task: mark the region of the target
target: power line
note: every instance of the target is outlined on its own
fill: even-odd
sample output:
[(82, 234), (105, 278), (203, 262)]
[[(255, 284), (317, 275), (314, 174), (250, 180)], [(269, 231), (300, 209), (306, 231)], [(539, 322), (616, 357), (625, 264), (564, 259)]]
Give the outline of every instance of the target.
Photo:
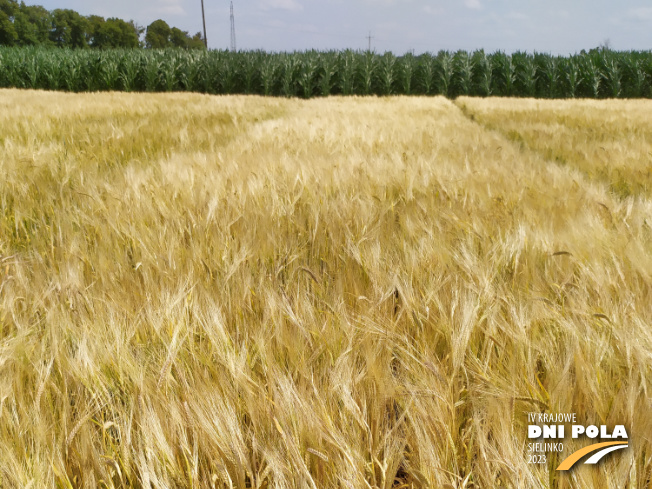
[(348, 31), (343, 31), (331, 30), (325, 31), (295, 26), (297, 25), (277, 25), (252, 21), (241, 18), (240, 25), (246, 28), (255, 27), (259, 28), (257, 34), (261, 33), (261, 29), (266, 29), (278, 31), (307, 34), (314, 36), (334, 39), (356, 41), (362, 41), (360, 47), (364, 46), (363, 42), (366, 41), (369, 50), (370, 37), (377, 49), (379, 43), (381, 48), (394, 46), (404, 44), (420, 53), (425, 52), (435, 52), (441, 50), (455, 51), (460, 49), (468, 51), (472, 51), (476, 47), (469, 45), (458, 45), (443, 43), (439, 40), (428, 41), (427, 39), (419, 40), (411, 40), (407, 41), (402, 38), (394, 36), (374, 36), (372, 31), (363, 36), (352, 34)]
[(280, 30), (286, 32), (291, 32), (311, 34), (315, 36), (329, 37), (333, 38), (342, 39), (342, 38), (360, 40), (367, 39), (367, 36), (353, 35), (349, 33), (335, 32), (326, 32), (305, 28), (300, 28), (290, 25), (276, 25), (265, 23), (259, 23), (241, 20), (240, 26), (244, 25), (246, 27), (258, 27), (275, 30)]
[(234, 14), (233, 3), (231, 0), (230, 7), (230, 14), (231, 36), (231, 51), (234, 52), (236, 51), (236, 35), (235, 31)]

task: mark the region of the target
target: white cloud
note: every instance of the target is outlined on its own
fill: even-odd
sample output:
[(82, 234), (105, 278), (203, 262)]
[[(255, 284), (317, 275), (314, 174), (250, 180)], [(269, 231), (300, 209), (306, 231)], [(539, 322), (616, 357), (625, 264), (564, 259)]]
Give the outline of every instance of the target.
[(371, 5), (381, 5), (386, 6), (401, 5), (399, 4), (406, 5), (412, 3), (413, 3), (412, 0), (364, 0), (364, 3)]
[(423, 11), (428, 14), (431, 15), (440, 15), (444, 12), (444, 8), (433, 7), (428, 5), (424, 7), (423, 6)]
[(404, 32), (404, 28), (399, 22), (393, 21), (383, 22), (376, 24), (376, 26), (379, 32)]
[(529, 19), (530, 17), (527, 15), (520, 12), (516, 12), (512, 11), (507, 14), (506, 17), (509, 20), (520, 21), (524, 21)]
[(561, 19), (566, 20), (570, 19), (571, 16), (569, 11), (567, 10), (559, 10), (557, 13), (557, 14)]
[(151, 9), (151, 12), (155, 13), (162, 16), (179, 16), (177, 15), (186, 16), (186, 11), (182, 6), (183, 0), (163, 0), (155, 7)]
[(481, 4), (480, 0), (464, 0), (464, 3), (467, 8), (474, 10), (482, 10), (483, 8), (482, 4)]
[(169, 15), (186, 15), (185, 11), (181, 6), (177, 5), (172, 5), (168, 6), (163, 6), (157, 9), (156, 11), (162, 14)]
[(259, 4), (261, 9), (266, 10), (275, 10), (298, 11), (303, 11), (303, 6), (295, 0), (262, 0)]
[(652, 21), (652, 8), (645, 7), (630, 9), (627, 11), (626, 18), (630, 20), (641, 21)]

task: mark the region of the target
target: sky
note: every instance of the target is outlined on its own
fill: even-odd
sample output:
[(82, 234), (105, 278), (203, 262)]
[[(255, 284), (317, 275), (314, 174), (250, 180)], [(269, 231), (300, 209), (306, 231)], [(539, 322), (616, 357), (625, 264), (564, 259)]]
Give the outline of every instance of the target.
[[(237, 49), (260, 49), (278, 51), (341, 49), (367, 49), (369, 45), (377, 52), (393, 51), (396, 55), (411, 51), (416, 54), (426, 52), (485, 49), (488, 53), (500, 50), (510, 53), (515, 51), (542, 52), (565, 55), (607, 44), (615, 50), (652, 50), (652, 2), (635, 0), (456, 0), (235, 0), (234, 5)], [(159, 18), (192, 34), (201, 30), (201, 0), (167, 0), (153, 1), (113, 0), (109, 2), (94, 0), (27, 0), (28, 4), (42, 5), (49, 10), (57, 8), (71, 8), (85, 15), (91, 14), (134, 20), (143, 27)], [(228, 49), (230, 41), (229, 0), (204, 0), (209, 48)]]

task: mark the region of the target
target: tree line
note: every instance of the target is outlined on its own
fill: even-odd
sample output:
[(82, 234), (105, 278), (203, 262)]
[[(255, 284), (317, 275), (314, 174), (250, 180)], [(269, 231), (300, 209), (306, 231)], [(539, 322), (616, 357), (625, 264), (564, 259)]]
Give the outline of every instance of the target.
[(206, 46), (200, 32), (192, 36), (186, 31), (168, 25), (165, 21), (158, 19), (145, 28), (132, 20), (128, 21), (113, 17), (106, 19), (98, 15), (83, 16), (72, 9), (57, 9), (50, 11), (39, 5), (26, 5), (23, 1), (11, 0), (0, 0), (0, 46), (38, 46), (72, 48), (94, 48), (101, 49), (124, 48), (145, 48), (158, 49), (175, 47), (190, 49), (202, 49)]

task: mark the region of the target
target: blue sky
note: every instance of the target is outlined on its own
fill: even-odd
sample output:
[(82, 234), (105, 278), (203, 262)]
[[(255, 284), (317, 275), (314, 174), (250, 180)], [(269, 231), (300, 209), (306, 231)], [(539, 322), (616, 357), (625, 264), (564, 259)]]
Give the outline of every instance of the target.
[[(398, 54), (411, 50), (415, 52), (483, 48), (487, 51), (533, 51), (567, 54), (599, 46), (608, 40), (613, 50), (652, 49), (652, 2), (625, 0), (619, 2), (602, 0), (459, 0), (455, 1), (433, 0), (234, 0), (237, 45), (238, 49), (286, 50), (364, 48), (368, 45), (367, 35), (371, 32), (373, 49), (379, 52), (390, 50)], [(201, 30), (201, 0), (172, 0), (150, 1), (116, 0), (105, 2), (93, 0), (43, 0), (25, 3), (42, 5), (48, 9), (71, 8), (85, 15), (93, 14), (131, 19), (144, 26), (159, 18), (192, 34)], [(227, 48), (230, 40), (229, 19), (229, 0), (204, 0), (207, 20), (207, 37), (211, 48)]]

